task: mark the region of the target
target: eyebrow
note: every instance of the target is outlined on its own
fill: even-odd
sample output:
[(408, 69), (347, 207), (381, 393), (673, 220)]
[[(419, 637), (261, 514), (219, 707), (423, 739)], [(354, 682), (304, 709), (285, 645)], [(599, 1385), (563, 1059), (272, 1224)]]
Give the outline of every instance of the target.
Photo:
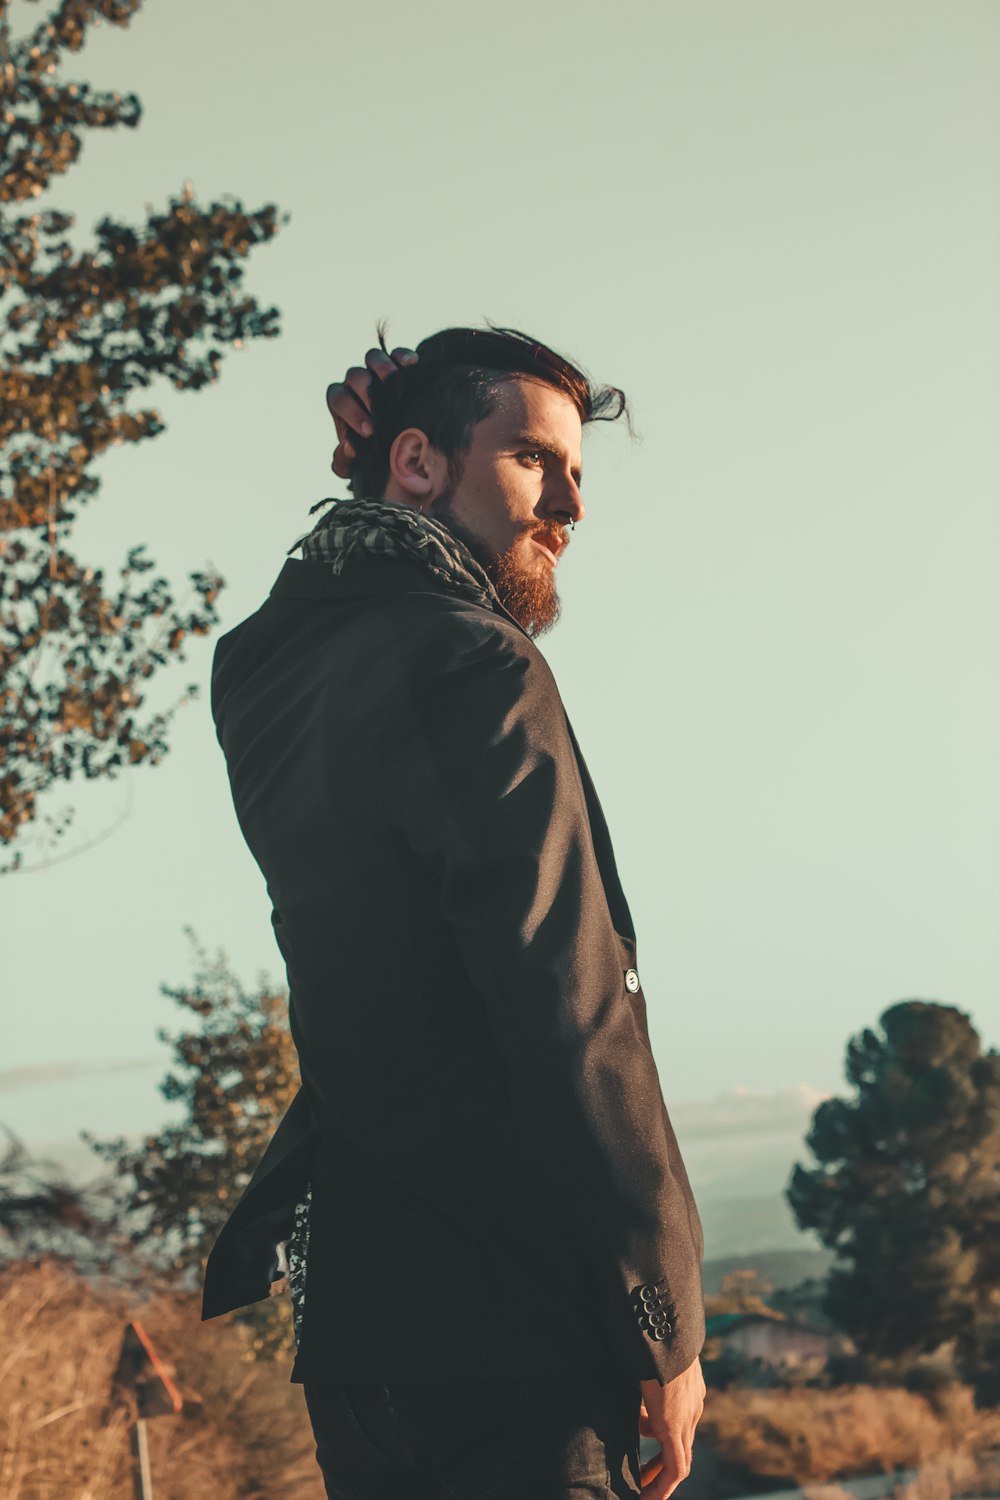
[[(562, 460), (565, 456), (564, 452), (547, 440), (531, 433), (523, 433), (513, 439), (514, 443), (546, 452), (557, 459)], [(571, 475), (578, 486), (582, 483), (583, 472), (582, 467), (571, 468)]]

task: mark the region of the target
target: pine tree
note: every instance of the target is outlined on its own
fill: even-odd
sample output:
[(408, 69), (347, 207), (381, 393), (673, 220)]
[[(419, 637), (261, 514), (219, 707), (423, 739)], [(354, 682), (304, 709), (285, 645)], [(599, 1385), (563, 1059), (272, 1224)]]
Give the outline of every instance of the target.
[(0, 0), (0, 662), (0, 844), (10, 845), (39, 814), (39, 799), (60, 780), (117, 776), (125, 766), (159, 763), (168, 748), (167, 730), (174, 711), (143, 713), (151, 677), (172, 661), (183, 660), (186, 637), (206, 634), (217, 621), (215, 601), (224, 581), (209, 567), (190, 573), (188, 598), (180, 603), (140, 543), (127, 548), (116, 583), (75, 555), (70, 532), (79, 509), (100, 491), (94, 464), (109, 447), (151, 440), (165, 429), (157, 409), (134, 404), (136, 395), (162, 376), (178, 390), (197, 391), (219, 376), (224, 349), (279, 334), (277, 309), (263, 309), (241, 290), (246, 256), (284, 223), (273, 204), (249, 213), (237, 198), (199, 206), (190, 185), (137, 228), (107, 216), (96, 224), (92, 246), (78, 251), (69, 240), (74, 218), (52, 207), (22, 211), (78, 160), (86, 130), (138, 126), (142, 109), (136, 95), (96, 90), (61, 76), (62, 64), (103, 20), (125, 28), (142, 0), (64, 0), (26, 36), (12, 40), (8, 0)]
[[(195, 956), (193, 983), (179, 987), (161, 986), (161, 992), (193, 1016), (192, 1026), (173, 1035), (161, 1027), (156, 1036), (172, 1046), (175, 1061), (159, 1088), (165, 1099), (183, 1106), (183, 1118), (146, 1137), (135, 1149), (123, 1137), (102, 1142), (86, 1131), (81, 1134), (103, 1160), (113, 1166), (119, 1179), (118, 1216), (126, 1239), (159, 1274), (174, 1277), (180, 1285), (197, 1286), (215, 1238), (240, 1197), (268, 1143), (300, 1085), (297, 1056), (287, 1021), (287, 994), (260, 977), (255, 988), (245, 989), (221, 952), (211, 959), (190, 930), (185, 928)], [(236, 1314), (239, 1320), (253, 1324), (263, 1353), (292, 1347), (286, 1296), (252, 1305)]]
[(800, 1227), (814, 1230), (837, 1257), (829, 1277), (824, 1306), (831, 1319), (871, 1361), (904, 1363), (952, 1344), (957, 1371), (976, 1386), (982, 1400), (995, 1399), (996, 1371), (990, 1374), (1000, 1326), (1000, 1053), (984, 1051), (967, 1014), (944, 1004), (909, 999), (889, 1007), (880, 1018), (881, 1034), (868, 1028), (849, 1042), (845, 1069), (854, 1097), (827, 1099), (816, 1109), (806, 1143), (819, 1165), (795, 1167), (786, 1194)]

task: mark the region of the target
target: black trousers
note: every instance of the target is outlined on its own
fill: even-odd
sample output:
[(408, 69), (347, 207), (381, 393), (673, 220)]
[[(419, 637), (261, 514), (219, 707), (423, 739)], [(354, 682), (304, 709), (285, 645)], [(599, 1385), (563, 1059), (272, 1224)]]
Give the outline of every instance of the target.
[(639, 1382), (527, 1379), (477, 1379), (437, 1385), (357, 1384), (323, 1387), (305, 1382), (304, 1393), (317, 1444), (317, 1456), (330, 1500), (533, 1500), (593, 1500), (636, 1496), (640, 1493), (638, 1424), (641, 1392)]

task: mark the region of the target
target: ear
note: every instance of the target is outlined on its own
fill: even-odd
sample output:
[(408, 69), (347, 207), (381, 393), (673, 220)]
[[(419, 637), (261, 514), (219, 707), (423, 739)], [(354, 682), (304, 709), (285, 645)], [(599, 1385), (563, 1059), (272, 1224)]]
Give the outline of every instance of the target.
[(447, 459), (433, 447), (425, 434), (418, 428), (408, 428), (398, 434), (392, 444), (389, 456), (389, 481), (386, 491), (387, 498), (394, 485), (401, 492), (398, 497), (420, 502), (431, 500), (444, 490), (447, 480)]

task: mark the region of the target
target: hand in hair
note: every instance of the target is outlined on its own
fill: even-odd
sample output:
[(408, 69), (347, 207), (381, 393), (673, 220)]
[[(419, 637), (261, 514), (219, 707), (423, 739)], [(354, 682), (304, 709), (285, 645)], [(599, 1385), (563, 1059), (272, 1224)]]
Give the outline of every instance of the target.
[(370, 410), (369, 392), (373, 375), (385, 380), (403, 366), (417, 362), (419, 357), (415, 351), (398, 346), (390, 355), (379, 348), (370, 349), (365, 357), (367, 368), (352, 367), (347, 370), (344, 381), (330, 384), (326, 393), (327, 406), (334, 420), (338, 439), (331, 466), (334, 473), (341, 478), (348, 479), (356, 451), (351, 441), (351, 435), (370, 436), (371, 429), (368, 417)]

